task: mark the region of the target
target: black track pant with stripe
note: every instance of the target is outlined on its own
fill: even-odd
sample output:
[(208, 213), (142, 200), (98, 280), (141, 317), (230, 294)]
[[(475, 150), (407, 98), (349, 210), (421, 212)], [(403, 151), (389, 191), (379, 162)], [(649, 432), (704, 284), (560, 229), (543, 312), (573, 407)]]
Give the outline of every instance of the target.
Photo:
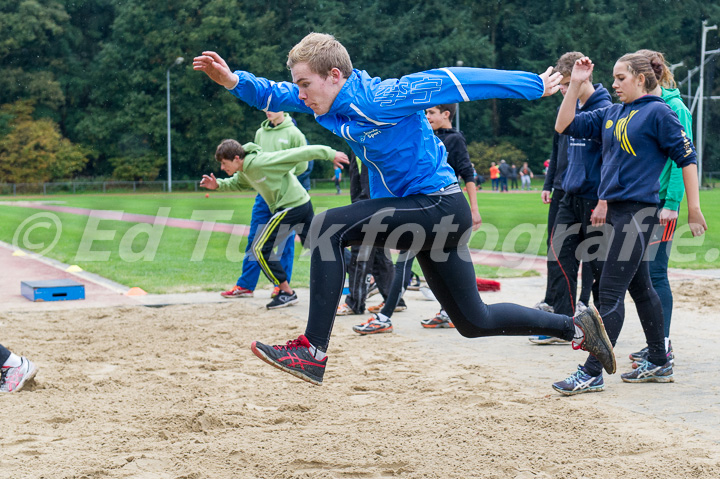
[(414, 252), (429, 286), (454, 323), (458, 332), (467, 337), (502, 335), (522, 336), (535, 334), (553, 336), (569, 340), (575, 335), (572, 317), (548, 313), (508, 303), (486, 305), (478, 294), (475, 274), (467, 244), (472, 222), (469, 206), (463, 194), (459, 193), (442, 195), (416, 195), (399, 198), (384, 198), (372, 199), (329, 210), (314, 217), (307, 243), (311, 246), (310, 301), (309, 317), (305, 335), (314, 346), (327, 349), (342, 291), (345, 271), (342, 249), (349, 245), (367, 244)]
[[(602, 229), (592, 227), (590, 221), (592, 212), (598, 201), (582, 198), (566, 192), (560, 204), (549, 243), (548, 260), (555, 263), (560, 275), (556, 276), (557, 285), (553, 288), (555, 292), (554, 311), (560, 314), (573, 315), (576, 308), (577, 282), (580, 261), (583, 260), (583, 269), (588, 268), (592, 271), (591, 283), (599, 284), (602, 266), (598, 256), (602, 256), (600, 249), (603, 244)], [(582, 283), (586, 282), (585, 275)]]
[(277, 245), (283, 246), (293, 229), (304, 245), (314, 214), (312, 203), (308, 202), (299, 206), (276, 211), (266, 225), (262, 226), (261, 231), (256, 234), (251, 250), (266, 277), (274, 284), (279, 284), (287, 280), (287, 275), (281, 264), (280, 259), (282, 248), (277, 253), (273, 251)]

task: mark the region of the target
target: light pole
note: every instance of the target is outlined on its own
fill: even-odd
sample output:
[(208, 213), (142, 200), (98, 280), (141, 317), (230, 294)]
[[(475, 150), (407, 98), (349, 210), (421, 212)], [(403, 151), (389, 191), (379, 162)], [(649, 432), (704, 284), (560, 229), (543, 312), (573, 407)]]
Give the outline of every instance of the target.
[(711, 53), (706, 51), (706, 36), (708, 31), (717, 30), (717, 25), (710, 27), (707, 26), (707, 20), (704, 20), (702, 27), (703, 28), (701, 44), (701, 50), (698, 93), (699, 91), (698, 116), (698, 120), (696, 128), (696, 148), (698, 168), (699, 185), (702, 189), (703, 151), (703, 117), (704, 111), (703, 107), (704, 101), (704, 66), (706, 54)]
[[(460, 119), (459, 115), (460, 105), (460, 101), (459, 103), (458, 101), (455, 116), (456, 130), (460, 132)], [(462, 67), (463, 65), (463, 61), (459, 60), (455, 63), (457, 67)]]
[(181, 64), (184, 60), (184, 57), (177, 57), (174, 62), (166, 71), (167, 87), (166, 85), (167, 103), (167, 170), (168, 192), (172, 192), (172, 184), (171, 175), (172, 171), (171, 152), (171, 119), (170, 96), (170, 70), (173, 66)]

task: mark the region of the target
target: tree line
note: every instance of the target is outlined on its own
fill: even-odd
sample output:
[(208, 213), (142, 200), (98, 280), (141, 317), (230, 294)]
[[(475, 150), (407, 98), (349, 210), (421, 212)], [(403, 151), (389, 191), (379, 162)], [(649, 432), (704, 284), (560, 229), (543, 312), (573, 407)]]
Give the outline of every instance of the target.
[[(0, 3), (0, 182), (50, 181), (74, 178), (153, 180), (166, 174), (166, 75), (169, 68), (171, 81), (173, 179), (193, 179), (216, 168), (213, 156), (215, 146), (226, 137), (250, 142), (264, 115), (236, 100), (192, 67), (192, 58), (207, 49), (219, 52), (233, 69), (243, 69), (276, 81), (291, 80), (285, 65), (288, 50), (310, 31), (333, 33), (348, 49), (355, 67), (385, 79), (427, 69), (456, 65), (542, 72), (566, 51), (583, 51), (596, 63), (595, 80), (610, 89), (614, 61), (623, 54), (643, 47), (663, 51), (671, 63), (684, 61), (687, 68), (676, 69), (679, 79), (699, 63), (701, 22), (720, 23), (720, 4), (696, 0), (680, 1), (559, 0), (547, 3), (527, 0), (394, 1), (362, 0), (347, 2), (336, 0), (180, 0), (157, 2), (138, 0), (19, 0)], [(555, 113), (561, 99), (557, 97), (540, 101), (492, 100), (461, 104), (461, 128), (471, 146), (473, 158), (480, 172), (503, 151), (517, 161), (527, 160), (536, 172), (550, 153)], [(349, 150), (342, 141), (316, 124), (310, 115), (294, 115), (309, 142)], [(705, 171), (720, 170), (720, 144), (717, 133), (706, 128)], [(708, 95), (719, 95), (720, 83), (711, 81), (717, 66), (708, 64)], [(710, 101), (705, 109), (709, 125), (720, 118), (720, 106)], [(319, 164), (314, 177), (331, 176), (327, 165)], [(720, 47), (720, 40), (709, 36), (708, 49)], [(186, 61), (172, 65), (179, 56)]]

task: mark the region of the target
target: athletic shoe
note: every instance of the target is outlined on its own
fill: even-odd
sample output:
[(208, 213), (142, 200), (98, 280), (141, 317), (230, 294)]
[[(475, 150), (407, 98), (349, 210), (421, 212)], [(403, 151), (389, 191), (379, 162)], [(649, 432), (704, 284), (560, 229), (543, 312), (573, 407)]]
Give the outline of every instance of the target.
[(279, 286), (275, 286), (271, 294), (271, 298), (273, 298), (277, 296), (279, 294), (280, 290)]
[[(644, 360), (648, 360), (649, 351), (647, 346), (639, 351), (630, 354), (629, 357), (631, 361), (638, 362)], [(668, 343), (668, 348), (666, 356), (667, 356), (667, 360), (674, 363), (674, 353), (671, 342), (670, 340)]]
[(366, 297), (367, 298), (371, 297), (379, 293), (379, 291), (376, 281), (375, 283), (374, 281), (369, 284), (367, 292)]
[(543, 301), (536, 303), (533, 307), (533, 309), (535, 309), (547, 312), (554, 313), (554, 307), (550, 305)]
[(348, 315), (363, 314), (361, 313), (357, 313), (345, 303), (339, 305), (336, 312), (336, 316), (343, 316)]
[(609, 374), (615, 373), (616, 369), (616, 361), (612, 346), (603, 324), (601, 317), (594, 306), (589, 306), (587, 310), (573, 317), (574, 325), (582, 331), (582, 337), (577, 337), (573, 338), (572, 345), (573, 349), (581, 349), (586, 351), (595, 356)]
[(254, 291), (236, 285), (230, 290), (220, 293), (222, 297), (227, 298), (233, 298), (254, 297)]
[(317, 360), (310, 351), (311, 344), (304, 335), (301, 335), (295, 340), (288, 341), (285, 345), (275, 345), (271, 346), (255, 341), (251, 345), (252, 352), (258, 357), (267, 363), (275, 367), (291, 374), (301, 379), (316, 385), (321, 385), (327, 361), (327, 356), (321, 360)]
[(394, 330), (390, 320), (384, 321), (380, 320), (377, 314), (373, 314), (367, 321), (359, 325), (352, 326), (353, 331), (359, 334), (364, 335), (380, 333), (390, 333)]
[(583, 302), (582, 301), (578, 301), (576, 305), (575, 314), (579, 314), (583, 312), (587, 309), (587, 305)]
[(592, 376), (587, 373), (583, 366), (579, 365), (577, 371), (564, 380), (552, 384), (553, 388), (560, 393), (567, 396), (590, 392), (599, 392), (604, 390), (604, 382), (602, 373), (598, 376)]
[(299, 301), (297, 296), (294, 290), (291, 295), (283, 291), (280, 291), (277, 296), (273, 297), (270, 303), (266, 305), (267, 309), (276, 309), (286, 307), (295, 304)]
[(456, 328), (445, 311), (441, 310), (435, 317), (429, 319), (421, 320), (421, 325), (425, 328)]
[(550, 336), (540, 335), (538, 336), (532, 336), (528, 338), (531, 343), (540, 345), (559, 344), (567, 344), (571, 342), (560, 338)]
[[(379, 305), (367, 307), (368, 312), (373, 313), (378, 313), (384, 308), (385, 304), (385, 302), (383, 302), (379, 304)], [(406, 310), (407, 309), (407, 305), (401, 300), (401, 302), (395, 307), (393, 311), (396, 312), (401, 312)]]
[(637, 368), (627, 373), (620, 374), (622, 381), (631, 383), (648, 382), (660, 382), (664, 383), (669, 382), (674, 382), (672, 363), (668, 361), (663, 366), (658, 366), (646, 360), (642, 360), (637, 363)]
[(17, 367), (13, 367), (5, 366), (0, 369), (0, 393), (11, 393), (20, 391), (28, 381), (34, 378), (38, 370), (38, 368), (30, 361), (26, 357), (21, 357), (21, 364)]

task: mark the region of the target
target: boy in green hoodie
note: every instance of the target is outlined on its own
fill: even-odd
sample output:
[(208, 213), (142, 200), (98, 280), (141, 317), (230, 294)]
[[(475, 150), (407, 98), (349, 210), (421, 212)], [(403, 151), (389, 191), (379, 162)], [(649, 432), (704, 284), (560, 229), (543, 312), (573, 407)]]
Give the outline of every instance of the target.
[(345, 154), (324, 146), (317, 145), (300, 147), (276, 152), (265, 152), (257, 145), (253, 143), (242, 145), (234, 140), (224, 140), (217, 148), (214, 158), (221, 163), (221, 167), (231, 178), (217, 180), (213, 174), (203, 176), (199, 185), (207, 189), (225, 191), (252, 188), (262, 196), (273, 214), (270, 220), (257, 235), (252, 245), (252, 251), (267, 279), (278, 286), (280, 291), (267, 306), (269, 310), (288, 306), (298, 302), (297, 295), (290, 287), (284, 270), (279, 260), (273, 258), (272, 251), (275, 244), (282, 244), (290, 234), (294, 230), (304, 244), (314, 214), (310, 196), (297, 179), (294, 173), (296, 167), (314, 159), (332, 160), (335, 165), (341, 167), (349, 162)]
[[(253, 205), (245, 255), (242, 264), (242, 272), (234, 287), (220, 294), (225, 298), (237, 298), (252, 297), (257, 285), (261, 269), (259, 263), (253, 256), (251, 252), (252, 243), (261, 225), (267, 224), (273, 215), (263, 197), (258, 194)], [(305, 137), (288, 114), (284, 112), (264, 111), (267, 119), (261, 123), (260, 127), (256, 132), (254, 142), (266, 152), (280, 151), (307, 145)], [(295, 234), (291, 232), (284, 245), (279, 245), (278, 252), (281, 256), (280, 260), (287, 275), (287, 281), (291, 282), (294, 257), (294, 246)], [(293, 173), (298, 176), (304, 173), (306, 163), (298, 165)], [(274, 284), (273, 298), (279, 292), (279, 288)]]

